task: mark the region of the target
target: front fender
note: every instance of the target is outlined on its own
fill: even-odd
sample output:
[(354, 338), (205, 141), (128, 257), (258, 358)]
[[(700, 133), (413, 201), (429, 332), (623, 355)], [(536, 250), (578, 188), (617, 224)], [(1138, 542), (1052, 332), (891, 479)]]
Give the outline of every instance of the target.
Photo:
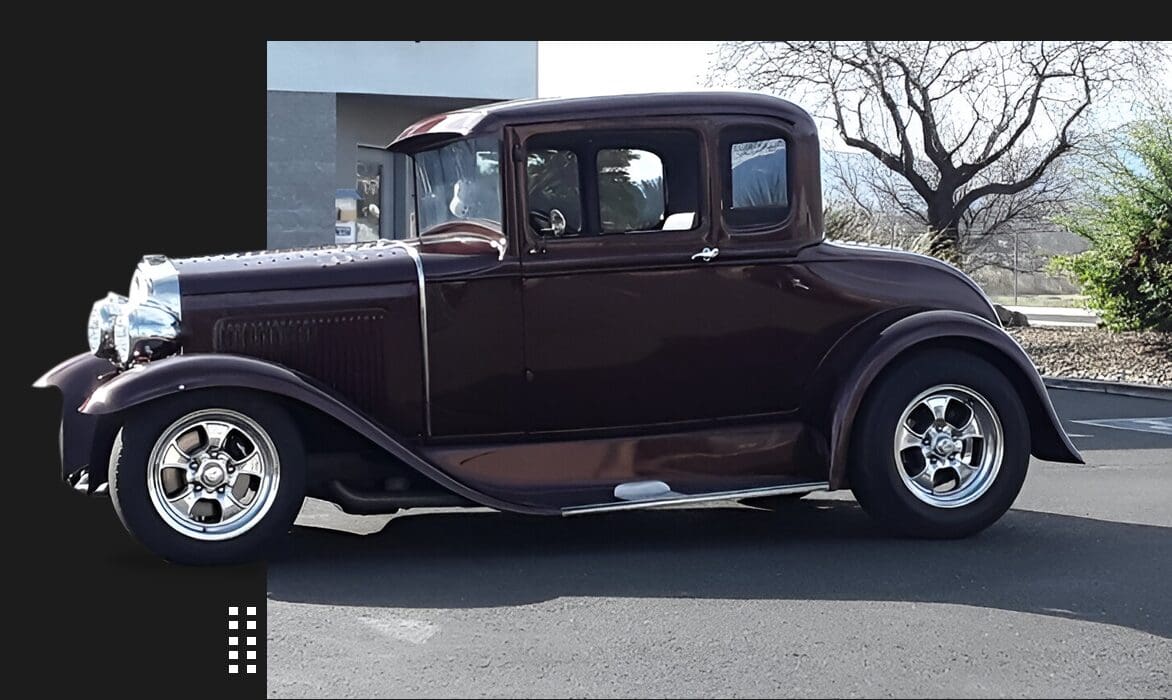
[(91, 493), (100, 484), (106, 481), (107, 461), (117, 426), (115, 421), (105, 420), (99, 416), (83, 414), (79, 409), (96, 388), (116, 372), (110, 362), (88, 353), (82, 353), (61, 362), (35, 381), (34, 388), (56, 388), (62, 397), (59, 447), (63, 480), (71, 483), (76, 482), (83, 469), (91, 469), (87, 488)]
[(969, 313), (947, 310), (931, 310), (897, 317), (895, 313), (870, 319), (853, 329), (849, 338), (838, 344), (818, 368), (819, 386), (831, 400), (813, 413), (812, 421), (828, 438), (831, 489), (846, 486), (846, 469), (853, 423), (869, 387), (886, 366), (903, 353), (930, 346), (958, 347), (979, 354), (1003, 371), (1017, 390), (1030, 421), (1031, 452), (1035, 457), (1052, 461), (1083, 463), (1083, 459), (1062, 427), (1042, 380), (1028, 355), (1014, 339), (993, 323)]
[(88, 415), (110, 415), (176, 393), (221, 387), (243, 388), (279, 395), (306, 405), (332, 417), (377, 445), (402, 462), (443, 487), (482, 505), (514, 512), (547, 514), (558, 510), (508, 502), (473, 489), (457, 481), (408, 446), (405, 440), (357, 410), (327, 387), (307, 376), (286, 367), (251, 357), (228, 354), (207, 354), (197, 353), (177, 356), (141, 365), (122, 373), (97, 388), (82, 407), (81, 412)]

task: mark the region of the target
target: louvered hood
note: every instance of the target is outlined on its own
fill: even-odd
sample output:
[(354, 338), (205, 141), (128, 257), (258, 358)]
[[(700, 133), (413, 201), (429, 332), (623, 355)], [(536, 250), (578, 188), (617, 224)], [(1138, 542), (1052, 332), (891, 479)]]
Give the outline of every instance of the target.
[(317, 247), (275, 250), (177, 259), (171, 260), (179, 274), (180, 287), (184, 295), (189, 295), (330, 287), (415, 281), (417, 272), (414, 263), (401, 245), (387, 241), (331, 247)]

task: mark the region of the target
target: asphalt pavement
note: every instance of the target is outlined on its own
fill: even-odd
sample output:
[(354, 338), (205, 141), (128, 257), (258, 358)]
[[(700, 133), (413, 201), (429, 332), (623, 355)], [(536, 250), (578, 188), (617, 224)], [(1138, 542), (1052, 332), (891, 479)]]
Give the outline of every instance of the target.
[(1033, 461), (1023, 492), (1010, 512), (989, 530), (963, 541), (896, 540), (879, 533), (847, 492), (809, 496), (775, 512), (733, 505), (630, 512), (575, 518), (533, 518), (487, 511), (410, 511), (398, 516), (348, 516), (321, 502), (308, 501), (286, 557), (269, 565), (268, 684), (270, 696), (542, 697), (589, 696), (902, 696), (1169, 697), (1172, 687), (1172, 402), (1056, 389), (1051, 393), (1066, 428), (1087, 459), (1086, 466)]

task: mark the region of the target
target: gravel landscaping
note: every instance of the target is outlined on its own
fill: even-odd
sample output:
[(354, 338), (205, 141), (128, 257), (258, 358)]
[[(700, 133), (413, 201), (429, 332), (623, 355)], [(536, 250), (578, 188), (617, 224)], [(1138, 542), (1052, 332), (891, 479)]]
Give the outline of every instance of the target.
[(1026, 350), (1043, 375), (1168, 386), (1172, 387), (1172, 334), (1147, 331), (1113, 333), (1101, 328), (1067, 328), (1030, 327), (1007, 329)]

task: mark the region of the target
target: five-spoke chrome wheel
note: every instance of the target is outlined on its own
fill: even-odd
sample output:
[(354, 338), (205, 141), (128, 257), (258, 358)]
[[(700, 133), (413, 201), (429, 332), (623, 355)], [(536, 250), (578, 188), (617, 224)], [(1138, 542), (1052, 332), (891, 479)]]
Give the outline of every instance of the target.
[(147, 472), (148, 493), (156, 511), (170, 527), (191, 538), (202, 540), (222, 540), (238, 536), (252, 527), (262, 519), (276, 498), (280, 473), (278, 454), (274, 441), (263, 428), (245, 415), (226, 409), (204, 409), (185, 415), (167, 428), (155, 443), (149, 458)]
[(973, 389), (958, 385), (937, 385), (917, 395), (904, 410), (896, 427), (894, 439), (895, 460), (904, 484), (915, 497), (932, 506), (943, 508), (957, 508), (971, 503), (982, 496), (994, 482), (1001, 464), (1004, 445), (1003, 431), (998, 416), (988, 401)]

